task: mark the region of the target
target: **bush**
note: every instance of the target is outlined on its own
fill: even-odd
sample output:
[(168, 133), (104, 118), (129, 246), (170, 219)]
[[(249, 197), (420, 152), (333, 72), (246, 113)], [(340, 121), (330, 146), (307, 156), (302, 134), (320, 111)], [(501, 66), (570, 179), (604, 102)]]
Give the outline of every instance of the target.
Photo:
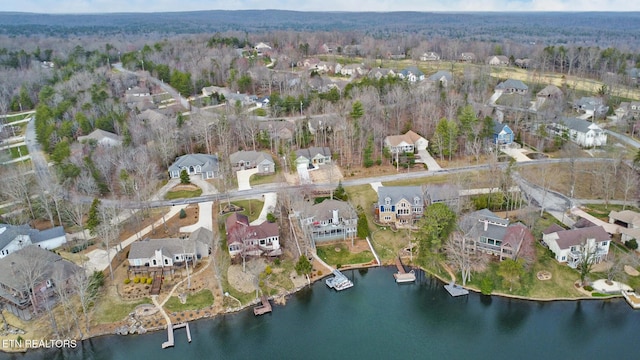
[(272, 213), (269, 212), (266, 217), (266, 220), (270, 223), (275, 223), (277, 221), (277, 217)]
[(136, 284), (140, 283), (140, 279), (139, 277), (135, 277), (134, 279), (134, 283)]
[(493, 281), (489, 277), (485, 277), (481, 280), (480, 285), (480, 289), (482, 294), (485, 295), (491, 295), (492, 291), (493, 291), (494, 287)]
[(322, 274), (323, 274), (321, 270), (318, 270), (317, 274), (318, 276), (322, 276)]
[(146, 281), (146, 283), (150, 285), (151, 283), (152, 285), (153, 279), (151, 278), (147, 278)]
[(132, 281), (128, 278), (124, 280), (124, 284), (128, 284)]
[(179, 213), (179, 218), (182, 219), (186, 218), (187, 216), (185, 209), (181, 209)]
[(271, 267), (267, 265), (265, 269), (265, 273), (266, 275), (270, 275), (272, 273), (272, 269)]
[(587, 286), (584, 286), (584, 290), (589, 291), (593, 291), (593, 287), (589, 285), (585, 285)]
[(276, 258), (274, 261), (274, 265), (279, 266), (280, 266), (281, 263), (279, 258)]
[(630, 240), (625, 242), (625, 246), (630, 249), (635, 250), (638, 248), (638, 244), (636, 239), (632, 239)]

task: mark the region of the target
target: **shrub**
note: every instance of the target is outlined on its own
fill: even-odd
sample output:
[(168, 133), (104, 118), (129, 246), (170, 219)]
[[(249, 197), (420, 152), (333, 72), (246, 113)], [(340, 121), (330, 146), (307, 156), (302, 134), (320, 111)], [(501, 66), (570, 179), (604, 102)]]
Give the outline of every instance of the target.
[(630, 249), (635, 250), (638, 248), (638, 244), (636, 239), (632, 239), (630, 240), (625, 242), (625, 246)]
[(587, 286), (584, 286), (584, 290), (589, 291), (593, 291), (593, 287), (589, 285), (585, 285)]
[(339, 269), (343, 266), (339, 263), (337, 264), (336, 265), (336, 269)]
[(485, 295), (491, 295), (492, 292), (494, 287), (493, 281), (489, 277), (485, 277), (481, 280), (480, 285), (480, 289), (482, 294)]
[(132, 281), (128, 278), (124, 280), (124, 284), (128, 284)]
[(318, 276), (322, 276), (323, 272), (322, 274), (322, 271), (318, 270), (317, 274)]
[(179, 213), (179, 218), (182, 219), (186, 218), (187, 216), (185, 209), (181, 209)]
[(147, 278), (146, 281), (146, 283), (150, 285), (151, 283), (152, 285), (153, 279), (151, 278)]
[(265, 274), (268, 275), (270, 275), (272, 272), (272, 268), (270, 266), (266, 266), (265, 270)]
[(139, 277), (135, 277), (134, 279), (134, 283), (136, 284), (140, 283), (140, 279)]
[(280, 266), (280, 262), (281, 263), (279, 258), (277, 258), (274, 260), (274, 264), (277, 266)]
[(275, 223), (277, 219), (275, 215), (273, 213), (269, 212), (266, 217), (266, 220), (270, 223)]

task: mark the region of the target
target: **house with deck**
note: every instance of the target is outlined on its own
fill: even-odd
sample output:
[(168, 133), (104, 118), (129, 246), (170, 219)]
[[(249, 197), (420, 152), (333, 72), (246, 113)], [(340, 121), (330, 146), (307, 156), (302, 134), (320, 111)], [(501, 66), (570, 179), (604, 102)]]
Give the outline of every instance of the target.
[(326, 199), (320, 203), (312, 205), (305, 211), (301, 217), (301, 224), (306, 233), (312, 240), (314, 244), (319, 242), (341, 240), (352, 239), (356, 236), (358, 216), (356, 211), (348, 202), (331, 199)]
[(419, 219), (423, 216), (425, 204), (423, 190), (421, 186), (384, 186), (378, 188), (378, 201), (376, 209), (377, 216), (379, 223), (388, 224), (400, 228), (413, 227)]
[(61, 288), (71, 295), (75, 290), (71, 283), (72, 277), (85, 275), (85, 270), (71, 262), (64, 259), (54, 252), (41, 248), (36, 245), (29, 245), (0, 258), (0, 301), (5, 309), (22, 320), (28, 321), (45, 313), (47, 307), (54, 307), (59, 300), (58, 291)]
[(128, 254), (129, 270), (135, 273), (145, 272), (149, 273), (154, 272), (158, 272), (161, 274), (172, 273), (177, 269), (186, 267), (189, 262), (193, 267), (201, 259), (209, 256), (211, 250), (213, 234), (210, 230), (204, 228), (200, 228), (195, 231), (187, 238), (146, 239), (132, 243)]
[(264, 222), (258, 225), (251, 225), (247, 216), (239, 213), (233, 213), (226, 218), (225, 223), (228, 250), (231, 257), (242, 256), (259, 256), (263, 255), (270, 256), (278, 256), (282, 254), (282, 250), (279, 241), (279, 228), (277, 223)]
[(554, 253), (556, 261), (564, 263), (573, 268), (577, 268), (582, 261), (588, 261), (591, 263), (599, 263), (605, 259), (609, 251), (611, 237), (602, 226), (595, 226), (566, 230), (560, 229), (557, 225), (543, 230), (542, 243)]
[(175, 162), (168, 168), (168, 171), (170, 178), (179, 178), (182, 171), (186, 171), (188, 175), (200, 175), (205, 180), (215, 178), (219, 176), (219, 168), (218, 157), (217, 155), (203, 154), (187, 154), (177, 158)]

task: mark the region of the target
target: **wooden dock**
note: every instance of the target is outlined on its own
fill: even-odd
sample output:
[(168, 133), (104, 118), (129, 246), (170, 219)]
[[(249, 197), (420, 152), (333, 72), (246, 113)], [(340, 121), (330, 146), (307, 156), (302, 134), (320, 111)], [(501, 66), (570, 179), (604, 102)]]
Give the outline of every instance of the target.
[(622, 290), (621, 292), (623, 296), (625, 299), (633, 309), (640, 309), (640, 298), (635, 292)]
[(444, 288), (448, 291), (451, 296), (455, 297), (467, 295), (470, 294), (468, 290), (458, 285), (457, 286), (453, 280), (451, 283), (444, 285)]
[(170, 326), (167, 328), (168, 334), (168, 340), (161, 345), (163, 349), (174, 346), (174, 331), (175, 329), (186, 328), (187, 339), (190, 344), (191, 340), (191, 337), (189, 325), (186, 321), (185, 323), (177, 324)]
[(160, 293), (162, 282), (162, 273), (160, 272), (156, 272), (154, 276), (150, 292), (151, 295), (157, 295)]
[(261, 300), (261, 305), (254, 307), (254, 315), (257, 316), (272, 312), (272, 307), (267, 297), (262, 295)]
[(396, 264), (398, 271), (398, 272), (394, 274), (394, 277), (397, 283), (406, 283), (413, 282), (417, 279), (413, 270), (406, 272), (399, 256), (396, 259)]

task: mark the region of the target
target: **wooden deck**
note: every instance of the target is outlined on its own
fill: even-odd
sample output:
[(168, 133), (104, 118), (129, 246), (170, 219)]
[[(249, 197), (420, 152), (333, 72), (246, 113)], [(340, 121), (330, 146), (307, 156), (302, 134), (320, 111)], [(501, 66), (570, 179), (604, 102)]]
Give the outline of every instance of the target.
[(261, 300), (261, 305), (254, 307), (254, 315), (257, 316), (272, 312), (272, 308), (270, 303), (267, 297), (262, 295)]
[(157, 295), (160, 293), (162, 282), (162, 275), (159, 273), (155, 273), (152, 285), (150, 292), (151, 295)]

